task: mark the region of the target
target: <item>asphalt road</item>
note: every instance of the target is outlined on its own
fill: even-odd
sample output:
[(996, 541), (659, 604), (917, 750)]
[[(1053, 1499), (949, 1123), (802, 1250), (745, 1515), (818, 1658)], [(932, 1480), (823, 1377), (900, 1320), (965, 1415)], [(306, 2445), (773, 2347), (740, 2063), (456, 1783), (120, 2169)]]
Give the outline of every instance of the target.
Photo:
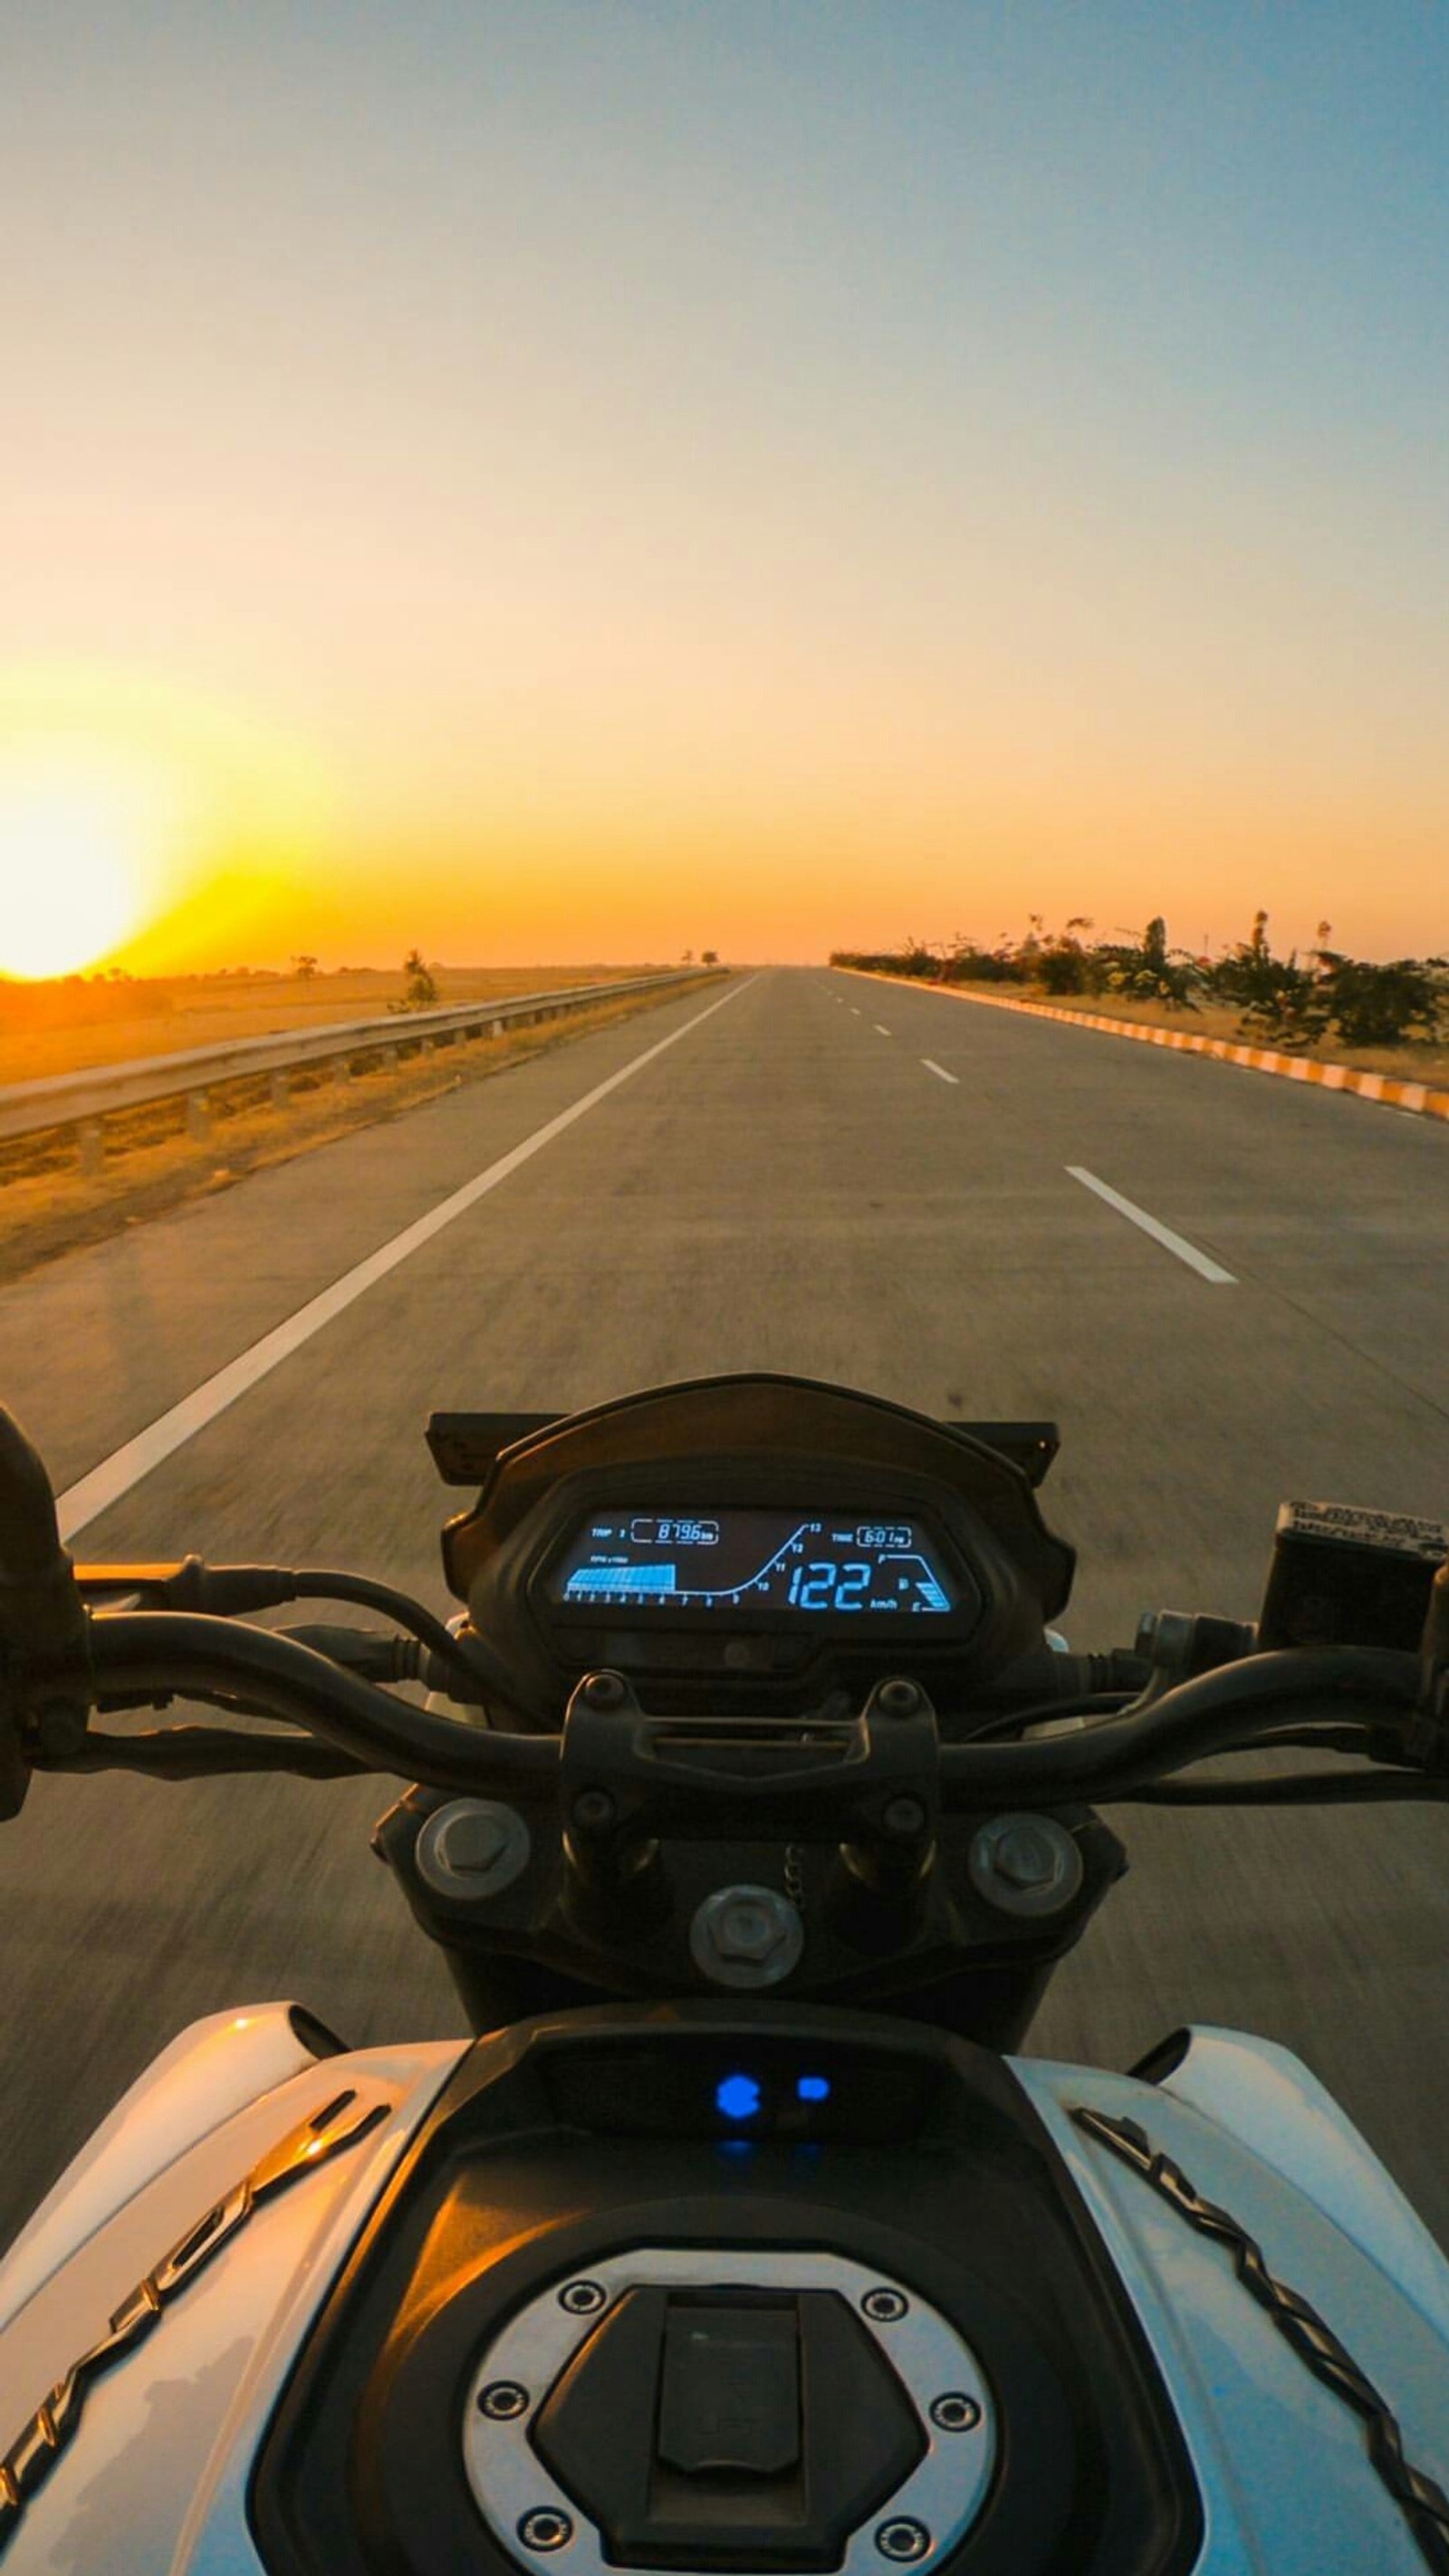
[[(769, 1366), (859, 1383), (937, 1413), (1058, 1417), (1065, 1445), (1044, 1502), (1082, 1554), (1069, 1631), (1077, 1646), (1129, 1641), (1144, 1603), (1253, 1614), (1279, 1499), (1291, 1492), (1449, 1515), (1449, 1130), (1360, 1102), (928, 994), (801, 969), (741, 978), (707, 1017), (697, 994), (348, 1139), (37, 1274), (0, 1294), (0, 1387), (67, 1487), (359, 1262), (677, 1028), (681, 1039), (584, 1112), (198, 1430), (84, 1531), (81, 1554), (344, 1562), (401, 1581), (444, 1609), (435, 1531), (448, 1508), (420, 1439), (430, 1406), (565, 1407), (699, 1370)], [(277, 1996), (299, 1996), (357, 2042), (457, 2030), (452, 1991), (366, 1848), (380, 1785), (260, 1780), (178, 1785), (45, 1778), (1, 1838), (0, 2241), (10, 2233), (117, 2093), (189, 2017)], [(1032, 2036), (1041, 2052), (1122, 2065), (1183, 2018), (1243, 2024), (1296, 2047), (1343, 2100), (1446, 2243), (1449, 2237), (1449, 1819), (1442, 1807), (1223, 1815), (1117, 1810), (1135, 1865), (1058, 1981)], [(1085, 1170), (1232, 1276), (1214, 1283), (1071, 1173)]]

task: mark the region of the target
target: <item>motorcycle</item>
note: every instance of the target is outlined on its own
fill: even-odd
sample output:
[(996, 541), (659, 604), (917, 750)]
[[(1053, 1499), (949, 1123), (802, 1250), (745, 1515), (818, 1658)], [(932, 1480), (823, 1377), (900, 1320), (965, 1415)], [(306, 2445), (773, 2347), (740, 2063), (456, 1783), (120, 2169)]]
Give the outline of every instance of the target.
[[(427, 1435), (442, 1478), (474, 1495), (442, 1532), (453, 1620), (359, 1576), (261, 1566), (71, 1564), (38, 1455), (0, 1415), (0, 1816), (16, 1813), (36, 1773), (124, 1769), (167, 1780), (260, 1769), (396, 1780), (373, 1844), (455, 1977), (471, 2039), (354, 2051), (299, 2004), (251, 2006), (187, 2029), (133, 2086), (23, 2229), (0, 2270), (0, 2554), (7, 2576), (423, 2576), (959, 2569), (962, 2576), (1449, 2570), (1449, 2264), (1343, 2112), (1287, 2050), (1238, 2032), (1182, 2029), (1125, 2075), (1020, 2054), (1039, 1996), (1126, 1864), (1101, 1807), (1435, 1797), (1449, 1793), (1449, 1532), (1403, 1516), (1286, 1504), (1257, 1622), (1159, 1612), (1128, 1650), (1076, 1656), (1056, 1633), (1075, 1562), (1037, 1502), (1058, 1441), (1050, 1423), (946, 1424), (843, 1388), (755, 1375), (658, 1388), (567, 1417), (435, 1414)], [(389, 1624), (264, 1626), (261, 1614), (327, 1596)], [(226, 1724), (143, 1722), (175, 1700), (212, 1704)]]

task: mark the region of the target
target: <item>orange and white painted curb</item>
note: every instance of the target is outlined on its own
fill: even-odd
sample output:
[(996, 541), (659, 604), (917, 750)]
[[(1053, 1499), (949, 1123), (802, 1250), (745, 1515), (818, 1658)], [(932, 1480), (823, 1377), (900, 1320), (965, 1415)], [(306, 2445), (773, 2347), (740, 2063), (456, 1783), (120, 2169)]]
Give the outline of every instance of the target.
[(1449, 1121), (1449, 1090), (1336, 1063), (1161, 1027), (1010, 998), (957, 984), (950, 985), (847, 968), (836, 969), (875, 983), (884, 982), (1032, 1016), (1234, 1064), (1261, 1073), (1347, 1093), (1406, 1112)]

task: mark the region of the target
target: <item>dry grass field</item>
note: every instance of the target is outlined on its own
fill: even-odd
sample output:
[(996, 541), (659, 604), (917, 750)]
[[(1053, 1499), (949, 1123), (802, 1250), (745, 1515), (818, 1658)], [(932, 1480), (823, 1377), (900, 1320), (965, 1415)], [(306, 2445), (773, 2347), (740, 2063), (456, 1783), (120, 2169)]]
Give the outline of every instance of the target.
[[(102, 986), (57, 982), (46, 986), (0, 985), (0, 1086), (117, 1062), (285, 1032), (293, 1028), (383, 1015), (403, 994), (405, 978), (400, 970), (357, 969), (304, 978), (237, 973)], [(618, 980), (652, 970), (640, 966), (579, 965), (435, 970), (440, 1005)]]

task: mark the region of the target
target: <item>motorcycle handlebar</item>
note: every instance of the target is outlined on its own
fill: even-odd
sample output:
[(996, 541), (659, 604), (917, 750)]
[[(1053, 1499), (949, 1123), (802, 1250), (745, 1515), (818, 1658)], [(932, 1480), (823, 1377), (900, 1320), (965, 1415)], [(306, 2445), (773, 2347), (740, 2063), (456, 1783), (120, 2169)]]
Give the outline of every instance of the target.
[(1038, 1802), (1047, 1788), (1054, 1799), (1096, 1802), (1126, 1795), (1212, 1754), (1242, 1747), (1256, 1732), (1270, 1736), (1289, 1712), (1308, 1704), (1342, 1717), (1344, 1701), (1370, 1723), (1413, 1708), (1419, 1691), (1417, 1658), (1389, 1649), (1338, 1648), (1329, 1650), (1280, 1650), (1257, 1654), (1176, 1685), (1140, 1709), (1106, 1717), (1069, 1734), (1020, 1743), (967, 1745), (942, 1750), (943, 1781), (971, 1782), (972, 1802)]
[(53, 1492), (43, 1460), (10, 1414), (0, 1406), (0, 1631), (7, 1643), (30, 1656), (47, 1658), (77, 1646), (84, 1634), (84, 1615), (74, 1581), (71, 1559), (61, 1545)]
[[(356, 1767), (478, 1795), (559, 1773), (562, 1736), (510, 1732), (438, 1716), (346, 1672), (309, 1646), (277, 1633), (200, 1614), (116, 1611), (90, 1619), (88, 1649), (54, 1665), (49, 1686), (81, 1691), (99, 1704), (135, 1706), (177, 1695), (227, 1704), (307, 1731), (302, 1739), (232, 1736), (238, 1759), (228, 1764), (225, 1735), (216, 1730), (178, 1728), (143, 1737), (90, 1737), (84, 1748), (37, 1755), (38, 1768), (151, 1768), (164, 1777), (224, 1769), (293, 1768), (323, 1775)], [(1420, 1676), (1416, 1657), (1378, 1648), (1260, 1653), (1188, 1681), (1137, 1707), (1027, 1741), (943, 1743), (937, 1756), (942, 1803), (949, 1808), (1107, 1802), (1136, 1793), (1192, 1763), (1273, 1735), (1302, 1709), (1380, 1726), (1414, 1709)], [(315, 1739), (332, 1750), (319, 1759)]]
[(476, 1789), (483, 1776), (501, 1781), (548, 1770), (557, 1764), (559, 1738), (489, 1731), (418, 1708), (343, 1670), (313, 1648), (265, 1629), (203, 1614), (140, 1611), (101, 1614), (90, 1621), (89, 1656), (59, 1669), (56, 1679), (78, 1688), (89, 1683), (101, 1700), (140, 1702), (178, 1696), (244, 1703), (248, 1710), (306, 1730), (365, 1768), (460, 1789)]

